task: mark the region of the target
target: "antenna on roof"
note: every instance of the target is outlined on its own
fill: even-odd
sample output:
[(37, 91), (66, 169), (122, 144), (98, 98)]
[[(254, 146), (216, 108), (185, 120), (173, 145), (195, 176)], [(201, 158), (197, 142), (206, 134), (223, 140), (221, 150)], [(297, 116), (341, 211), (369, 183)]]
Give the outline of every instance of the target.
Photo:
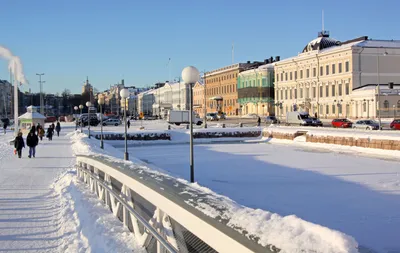
[(322, 31), (324, 31), (324, 11), (322, 8)]
[(234, 63), (234, 42), (232, 42), (232, 66)]

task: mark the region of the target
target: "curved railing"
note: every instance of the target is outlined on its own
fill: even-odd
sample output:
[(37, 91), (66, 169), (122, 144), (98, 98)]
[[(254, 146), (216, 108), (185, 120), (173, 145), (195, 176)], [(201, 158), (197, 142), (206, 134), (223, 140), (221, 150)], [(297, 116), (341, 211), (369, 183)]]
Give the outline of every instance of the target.
[(264, 247), (257, 243), (257, 238), (250, 239), (227, 225), (227, 221), (220, 217), (213, 218), (196, 209), (193, 203), (197, 203), (196, 199), (201, 199), (202, 203), (207, 202), (206, 193), (202, 194), (195, 190), (191, 191), (189, 186), (176, 179), (147, 169), (142, 167), (111, 159), (105, 156), (89, 156), (77, 155), (77, 177), (88, 184), (90, 188), (110, 209), (123, 223), (127, 227), (134, 233), (137, 243), (146, 248), (147, 252), (155, 253), (168, 252), (181, 252), (185, 253), (198, 252), (204, 252), (211, 253), (216, 252), (225, 253), (239, 252), (244, 253), (257, 252), (270, 253), (279, 252), (280, 250), (271, 245)]

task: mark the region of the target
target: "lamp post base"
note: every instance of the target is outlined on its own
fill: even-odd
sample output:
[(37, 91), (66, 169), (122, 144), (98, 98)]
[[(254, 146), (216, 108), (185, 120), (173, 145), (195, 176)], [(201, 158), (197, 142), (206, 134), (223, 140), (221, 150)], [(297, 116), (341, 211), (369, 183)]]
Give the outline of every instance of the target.
[(124, 160), (129, 160), (129, 153), (128, 152), (124, 152)]
[(103, 139), (102, 141), (101, 139), (100, 148), (103, 149), (104, 149)]

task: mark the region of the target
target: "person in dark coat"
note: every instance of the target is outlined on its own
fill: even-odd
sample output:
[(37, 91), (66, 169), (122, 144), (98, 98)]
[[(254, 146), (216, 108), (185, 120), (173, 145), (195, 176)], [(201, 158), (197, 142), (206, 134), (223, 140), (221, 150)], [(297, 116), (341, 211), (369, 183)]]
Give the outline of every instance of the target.
[(29, 148), (29, 153), (28, 157), (31, 158), (32, 156), (35, 157), (36, 150), (35, 149), (38, 144), (39, 140), (37, 135), (36, 135), (35, 131), (30, 131), (30, 132), (27, 137), (26, 141), (27, 145)]
[(36, 127), (37, 134), (39, 137), (40, 131), (42, 128), (42, 127), (39, 122)]
[(57, 122), (55, 129), (57, 133), (57, 135), (58, 137), (61, 130), (60, 122)]
[(6, 130), (8, 126), (6, 122), (4, 122), (3, 126), (4, 134), (6, 134)]
[(30, 132), (33, 132), (31, 131), (36, 132), (36, 127), (37, 126), (33, 125), (30, 130)]
[(258, 115), (257, 125), (260, 126), (261, 122), (261, 119)]
[(53, 128), (53, 132), (55, 128), (55, 124), (53, 123), (52, 122), (51, 127)]
[(22, 152), (22, 148), (25, 148), (25, 144), (22, 136), (22, 132), (19, 132), (17, 136), (14, 141), (14, 146), (18, 154), (18, 157), (21, 158)]
[(130, 120), (127, 120), (127, 126), (129, 130), (130, 127)]
[(54, 131), (54, 127), (53, 129), (52, 125), (50, 125), (47, 130), (47, 137), (51, 142), (53, 135)]

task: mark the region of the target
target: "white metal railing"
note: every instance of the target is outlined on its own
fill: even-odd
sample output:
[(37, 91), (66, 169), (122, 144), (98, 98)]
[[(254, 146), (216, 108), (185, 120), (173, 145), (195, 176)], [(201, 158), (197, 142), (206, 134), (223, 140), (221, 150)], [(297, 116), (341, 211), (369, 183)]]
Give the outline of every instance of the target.
[(189, 197), (182, 196), (183, 191), (188, 191), (187, 186), (173, 178), (151, 173), (142, 168), (132, 166), (123, 162), (112, 161), (102, 156), (91, 157), (87, 156), (77, 156), (77, 177), (88, 185), (91, 191), (95, 193), (110, 209), (114, 215), (122, 221), (124, 226), (129, 228), (135, 236), (137, 243), (146, 248), (147, 252), (155, 253), (174, 252), (188, 253), (193, 252), (217, 252), (224, 253), (239, 252), (243, 253), (258, 252), (272, 253), (280, 250), (271, 245), (264, 247), (257, 243), (255, 239), (250, 239), (223, 223), (221, 217), (213, 219), (186, 203), (194, 198), (193, 194)]

